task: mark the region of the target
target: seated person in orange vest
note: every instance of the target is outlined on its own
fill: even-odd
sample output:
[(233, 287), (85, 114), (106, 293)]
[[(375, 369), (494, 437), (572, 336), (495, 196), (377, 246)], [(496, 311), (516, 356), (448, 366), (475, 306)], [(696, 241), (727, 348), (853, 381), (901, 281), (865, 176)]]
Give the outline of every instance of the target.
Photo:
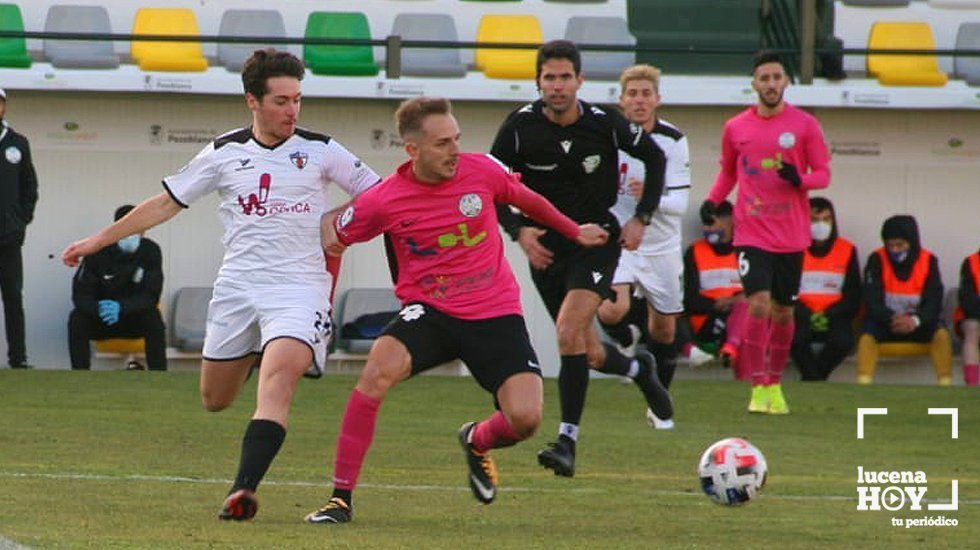
[[(163, 279), (161, 250), (154, 241), (137, 234), (126, 237), (90, 256), (85, 257), (74, 275), (72, 287), (72, 300), (75, 307), (70, 314), (68, 328), (71, 369), (89, 370), (91, 363), (89, 341), (116, 338), (144, 338), (147, 362), (150, 370), (167, 370), (165, 327), (158, 305), (162, 291)], [(135, 207), (125, 204), (116, 210), (114, 219), (119, 220)]]
[(976, 386), (980, 383), (980, 252), (974, 252), (963, 261), (960, 272), (960, 283), (958, 291), (958, 298), (959, 304), (954, 314), (957, 326), (963, 337), (962, 355), (963, 361), (963, 374), (965, 385)]
[(859, 308), (861, 292), (861, 278), (855, 246), (849, 241), (839, 236), (835, 211), (832, 202), (822, 197), (809, 198), (812, 244), (804, 253), (801, 282), (795, 312), (796, 317), (794, 338), (791, 353), (804, 381), (823, 381), (842, 362), (855, 345), (854, 320)]
[(700, 364), (699, 355), (706, 356), (706, 352), (719, 354), (732, 366), (737, 367), (737, 352), (741, 343), (747, 312), (747, 306), (738, 271), (738, 261), (732, 245), (733, 230), (731, 202), (725, 201), (717, 206), (713, 224), (703, 226), (704, 237), (691, 244), (684, 255), (684, 306), (693, 342), (682, 343), (682, 353), (696, 365)]
[(869, 256), (864, 273), (863, 296), (866, 308), (863, 331), (858, 344), (858, 383), (869, 385), (872, 381), (878, 363), (878, 342), (912, 342), (931, 343), (930, 353), (939, 385), (951, 384), (952, 352), (949, 331), (939, 322), (944, 298), (943, 286), (936, 257), (929, 251), (921, 247), (916, 219), (908, 214), (889, 217), (882, 225), (881, 235), (884, 245)]

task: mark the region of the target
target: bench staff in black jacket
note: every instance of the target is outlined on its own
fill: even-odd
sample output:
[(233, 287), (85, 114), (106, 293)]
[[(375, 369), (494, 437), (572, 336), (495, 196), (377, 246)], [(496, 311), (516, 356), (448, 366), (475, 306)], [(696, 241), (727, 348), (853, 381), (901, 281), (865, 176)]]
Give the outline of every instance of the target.
[(10, 127), (4, 118), (6, 107), (6, 92), (0, 87), (0, 169), (0, 292), (2, 296), (8, 353), (8, 362), (11, 368), (30, 368), (26, 361), (26, 347), (25, 322), (22, 291), (23, 281), (23, 265), (21, 249), (25, 239), (26, 227), (33, 219), (35, 206), (38, 199), (38, 189), (36, 173), (32, 161), (28, 140)]

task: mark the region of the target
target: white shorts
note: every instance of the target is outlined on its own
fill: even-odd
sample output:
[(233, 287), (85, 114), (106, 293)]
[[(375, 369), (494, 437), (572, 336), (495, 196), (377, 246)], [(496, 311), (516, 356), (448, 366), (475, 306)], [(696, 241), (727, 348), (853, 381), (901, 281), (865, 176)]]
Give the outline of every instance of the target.
[(313, 361), (322, 368), (326, 358), (326, 349), (332, 329), (330, 314), (329, 289), (328, 285), (284, 285), (241, 288), (224, 283), (215, 285), (213, 297), (209, 305), (203, 352), (204, 359), (220, 361), (238, 359), (253, 353), (260, 353), (271, 340), (284, 337), (292, 338), (307, 344), (313, 352)]
[(639, 293), (660, 314), (675, 314), (683, 312), (683, 257), (678, 253), (673, 253), (654, 255), (644, 255), (635, 251), (623, 250), (612, 281), (612, 285), (633, 284)]

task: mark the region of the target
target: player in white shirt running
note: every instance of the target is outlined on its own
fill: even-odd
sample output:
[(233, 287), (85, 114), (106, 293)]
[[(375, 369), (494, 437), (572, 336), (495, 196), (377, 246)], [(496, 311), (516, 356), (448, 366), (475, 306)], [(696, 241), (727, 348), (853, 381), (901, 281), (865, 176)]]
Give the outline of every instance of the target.
[[(683, 260), (681, 242), (682, 219), (687, 210), (690, 186), (689, 152), (687, 138), (673, 125), (657, 117), (656, 112), (661, 100), (659, 92), (660, 71), (650, 65), (642, 64), (625, 69), (620, 78), (621, 90), (620, 105), (629, 121), (641, 126), (665, 153), (666, 161), (663, 195), (644, 232), (640, 246), (635, 251), (623, 250), (613, 279), (614, 301), (606, 300), (599, 309), (599, 319), (612, 338), (625, 348), (632, 348), (639, 343), (640, 333), (626, 320), (634, 288), (646, 300), (650, 349), (657, 361), (658, 376), (665, 387), (670, 385), (676, 364), (675, 336), (677, 318), (683, 311)], [(637, 189), (644, 179), (643, 164), (620, 151), (620, 193), (618, 201), (611, 210), (622, 223), (635, 214)], [(659, 419), (648, 410), (647, 417), (652, 426), (661, 429), (673, 428), (673, 419)]]
[(380, 177), (334, 139), (296, 127), (301, 101), (301, 83), (306, 67), (292, 54), (270, 50), (257, 50), (245, 63), (242, 75), (246, 101), (253, 115), (252, 126), (220, 135), (182, 169), (162, 181), (165, 191), (140, 203), (129, 215), (87, 238), (71, 244), (61, 256), (69, 266), (128, 235), (137, 234), (166, 221), (206, 194), (217, 191), (220, 201), (218, 213), (224, 227), (224, 255), (209, 308), (200, 378), (201, 399), (206, 410), (219, 411), (232, 405), (257, 357), (260, 362), (256, 409), (244, 434), (238, 473), (218, 518), (225, 520), (251, 520), (258, 508), (255, 491), (284, 440), (291, 400), (297, 383), (311, 364), (322, 367), (331, 330), (329, 299), (333, 277), (326, 271), (321, 239), (321, 219), (327, 211), (326, 186), (332, 181), (354, 196), (377, 183)]

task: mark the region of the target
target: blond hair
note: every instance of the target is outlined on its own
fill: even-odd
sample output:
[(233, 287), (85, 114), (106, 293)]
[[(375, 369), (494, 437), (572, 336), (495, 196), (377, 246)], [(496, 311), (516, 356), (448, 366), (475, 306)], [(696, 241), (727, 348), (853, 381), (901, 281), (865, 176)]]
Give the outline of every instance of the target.
[(629, 82), (639, 80), (648, 81), (652, 83), (654, 91), (659, 94), (659, 88), (661, 72), (658, 68), (648, 64), (637, 64), (626, 69), (621, 73), (620, 80), (621, 92), (625, 90)]
[(445, 98), (420, 96), (403, 101), (396, 111), (394, 117), (399, 135), (404, 138), (408, 134), (419, 132), (425, 119), (432, 115), (448, 115), (452, 113), (450, 101)]

